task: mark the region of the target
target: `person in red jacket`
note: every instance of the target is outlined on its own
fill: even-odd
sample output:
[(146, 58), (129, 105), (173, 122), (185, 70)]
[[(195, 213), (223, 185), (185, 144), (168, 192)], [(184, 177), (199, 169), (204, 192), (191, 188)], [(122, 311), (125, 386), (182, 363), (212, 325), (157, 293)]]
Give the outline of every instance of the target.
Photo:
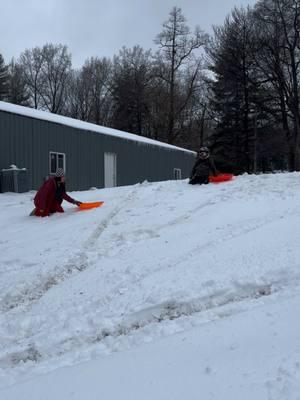
[(62, 213), (64, 211), (61, 205), (63, 200), (65, 200), (71, 203), (79, 206), (82, 202), (72, 199), (66, 192), (64, 171), (60, 167), (56, 172), (54, 176), (47, 179), (38, 191), (34, 199), (35, 208), (30, 215), (33, 215), (43, 217), (48, 216), (53, 213), (58, 212)]

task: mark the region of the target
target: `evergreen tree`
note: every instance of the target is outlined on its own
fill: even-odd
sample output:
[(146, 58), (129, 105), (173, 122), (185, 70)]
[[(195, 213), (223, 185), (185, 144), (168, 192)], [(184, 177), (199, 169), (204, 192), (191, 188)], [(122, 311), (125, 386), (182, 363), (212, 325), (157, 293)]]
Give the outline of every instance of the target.
[(12, 60), (9, 66), (9, 70), (8, 93), (8, 102), (19, 105), (28, 106), (30, 105), (29, 98), (30, 97), (27, 89), (23, 72), (22, 67), (13, 60)]
[(123, 48), (118, 55), (114, 59), (113, 74), (111, 88), (113, 100), (113, 119), (112, 123), (115, 128), (131, 132), (139, 135), (150, 136), (149, 127), (150, 99), (151, 95), (152, 63), (150, 50), (145, 52), (140, 46), (136, 46), (132, 49)]
[(217, 123), (217, 131), (214, 139), (214, 146), (220, 160), (227, 168), (240, 172), (244, 171), (251, 172), (253, 168), (254, 140), (256, 111), (256, 101), (258, 97), (258, 79), (255, 67), (253, 44), (253, 25), (250, 12), (243, 9), (235, 8), (222, 27), (215, 28), (215, 38), (209, 50), (211, 62), (211, 68), (216, 78), (211, 82), (214, 95), (212, 102)]
[(6, 100), (8, 95), (8, 84), (9, 78), (8, 71), (8, 67), (5, 65), (3, 57), (0, 52), (0, 100)]

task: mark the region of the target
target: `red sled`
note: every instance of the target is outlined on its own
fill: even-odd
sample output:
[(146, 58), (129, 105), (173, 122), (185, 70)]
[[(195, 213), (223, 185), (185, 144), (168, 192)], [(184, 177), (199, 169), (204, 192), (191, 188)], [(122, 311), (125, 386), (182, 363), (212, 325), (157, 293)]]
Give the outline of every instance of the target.
[(225, 174), (220, 174), (216, 176), (210, 176), (209, 178), (209, 182), (212, 183), (219, 183), (229, 181), (233, 179), (234, 175), (229, 173), (223, 173)]

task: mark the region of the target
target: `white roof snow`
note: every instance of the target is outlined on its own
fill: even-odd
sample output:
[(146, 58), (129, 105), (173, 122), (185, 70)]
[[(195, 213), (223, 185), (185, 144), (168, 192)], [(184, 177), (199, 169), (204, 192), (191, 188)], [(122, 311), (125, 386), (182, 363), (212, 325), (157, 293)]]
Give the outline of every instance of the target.
[(97, 125), (67, 117), (55, 114), (45, 111), (38, 110), (22, 106), (12, 104), (0, 101), (0, 110), (3, 111), (25, 116), (28, 117), (47, 121), (72, 127), (78, 129), (85, 130), (102, 134), (112, 136), (156, 146), (164, 147), (172, 149), (191, 153), (196, 154), (195, 152), (182, 148), (158, 141), (130, 133), (106, 127)]

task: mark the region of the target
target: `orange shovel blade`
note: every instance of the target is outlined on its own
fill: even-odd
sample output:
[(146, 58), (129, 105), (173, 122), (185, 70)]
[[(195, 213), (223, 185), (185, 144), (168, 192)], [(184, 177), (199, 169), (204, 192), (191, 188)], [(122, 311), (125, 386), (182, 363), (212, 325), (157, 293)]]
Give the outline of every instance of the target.
[(103, 205), (105, 203), (102, 201), (98, 201), (100, 202), (91, 202), (81, 203), (79, 207), (80, 209), (81, 210), (85, 210), (99, 207)]

